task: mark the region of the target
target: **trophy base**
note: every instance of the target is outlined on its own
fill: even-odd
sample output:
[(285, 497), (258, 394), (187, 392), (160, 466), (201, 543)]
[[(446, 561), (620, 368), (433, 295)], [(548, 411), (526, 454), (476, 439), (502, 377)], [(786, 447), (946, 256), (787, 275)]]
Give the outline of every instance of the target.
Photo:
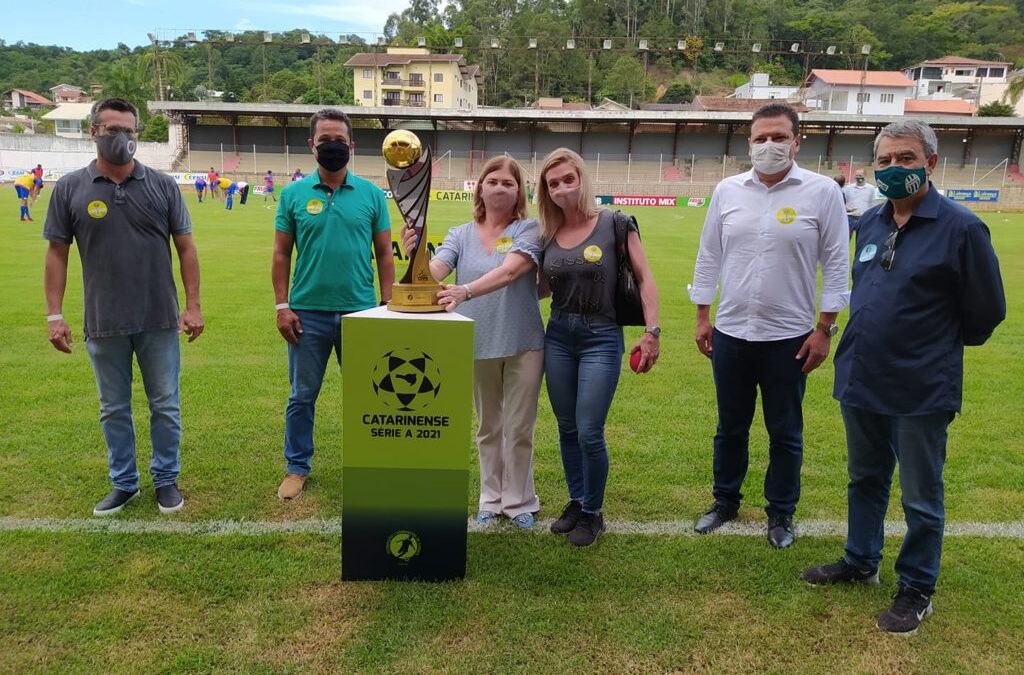
[(429, 313), (446, 311), (443, 307), (437, 304), (436, 295), (443, 288), (438, 284), (402, 283), (394, 283), (393, 288), (392, 299), (388, 304), (388, 309), (392, 311), (410, 313)]

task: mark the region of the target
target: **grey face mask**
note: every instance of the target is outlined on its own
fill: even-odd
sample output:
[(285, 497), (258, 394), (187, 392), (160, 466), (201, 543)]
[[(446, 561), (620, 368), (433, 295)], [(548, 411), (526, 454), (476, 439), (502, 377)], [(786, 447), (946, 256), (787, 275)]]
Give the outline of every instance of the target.
[(113, 134), (98, 136), (96, 140), (99, 154), (105, 161), (115, 165), (125, 165), (131, 162), (136, 151), (137, 144), (135, 139), (124, 132), (118, 132)]

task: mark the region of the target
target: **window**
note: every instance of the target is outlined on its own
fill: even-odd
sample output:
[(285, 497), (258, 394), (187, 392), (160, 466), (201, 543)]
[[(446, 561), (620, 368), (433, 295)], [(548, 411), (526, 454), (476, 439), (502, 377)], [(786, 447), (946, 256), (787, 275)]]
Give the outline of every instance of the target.
[(410, 85), (419, 86), (423, 86), (423, 78), (422, 74), (416, 73), (412, 73), (414, 74), (410, 74)]
[(372, 99), (373, 95), (372, 90), (363, 90), (362, 98), (367, 99)]
[(956, 69), (954, 73), (955, 76), (972, 76), (973, 72), (969, 70), (963, 69)]
[(894, 93), (884, 93), (880, 95), (880, 103), (894, 103)]
[(365, 79), (372, 79), (373, 77), (373, 73), (372, 69), (366, 68), (364, 68), (362, 72), (362, 77)]
[(444, 95), (442, 94), (434, 94), (434, 103), (443, 103), (444, 101)]
[(976, 76), (979, 77), (983, 78), (988, 76), (988, 68), (978, 68), (976, 72)]
[(858, 93), (856, 99), (858, 103), (865, 103), (870, 102), (871, 93), (867, 92)]
[(922, 79), (941, 79), (943, 73), (941, 68), (933, 67), (924, 67), (922, 73)]
[(441, 83), (444, 81), (444, 77), (443, 73), (435, 73), (433, 76), (433, 81), (436, 83)]
[(1004, 77), (1005, 73), (1005, 69), (1001, 67), (999, 68), (990, 68), (988, 71), (988, 76), (994, 78), (1000, 78)]
[(400, 80), (401, 76), (399, 71), (386, 71), (384, 78), (386, 80)]

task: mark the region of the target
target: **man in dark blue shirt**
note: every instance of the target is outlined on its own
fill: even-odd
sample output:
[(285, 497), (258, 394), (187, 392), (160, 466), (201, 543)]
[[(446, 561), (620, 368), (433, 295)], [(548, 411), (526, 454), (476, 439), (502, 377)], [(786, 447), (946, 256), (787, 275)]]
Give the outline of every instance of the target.
[(903, 507), (908, 530), (895, 565), (899, 587), (892, 606), (878, 618), (877, 627), (891, 633), (911, 634), (932, 611), (931, 599), (939, 571), (945, 517), (943, 476), (948, 425), (961, 408), (964, 345), (982, 345), (1005, 317), (1006, 303), (999, 268), (986, 225), (973, 213), (939, 194), (928, 179), (937, 164), (937, 138), (929, 126), (919, 120), (906, 120), (886, 126), (874, 140), (877, 188), (888, 201), (865, 212), (860, 221), (854, 262), (850, 321), (836, 352), (834, 396), (840, 401), (848, 442), (848, 533), (844, 556), (838, 562), (804, 570), (803, 579), (813, 585), (858, 582), (876, 584), (884, 539), (884, 520), (894, 468), (899, 461)]

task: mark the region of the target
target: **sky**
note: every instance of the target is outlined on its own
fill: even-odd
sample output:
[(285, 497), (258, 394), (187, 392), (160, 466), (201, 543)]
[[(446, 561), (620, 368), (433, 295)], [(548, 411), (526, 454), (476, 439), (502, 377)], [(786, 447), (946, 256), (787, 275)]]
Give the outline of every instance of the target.
[(380, 34), (389, 13), (403, 11), (408, 5), (408, 0), (224, 0), (179, 3), (166, 0), (108, 0), (102, 3), (79, 0), (47, 0), (44, 12), (4, 10), (0, 26), (0, 38), (10, 45), (19, 41), (70, 47), (79, 50), (115, 48), (120, 41), (132, 47), (148, 43), (147, 33), (154, 33), (162, 39), (172, 39), (190, 31), (217, 30), (233, 31), (256, 30), (277, 31), (304, 28), (314, 33), (323, 33), (336, 40), (341, 33), (361, 35), (371, 42)]

